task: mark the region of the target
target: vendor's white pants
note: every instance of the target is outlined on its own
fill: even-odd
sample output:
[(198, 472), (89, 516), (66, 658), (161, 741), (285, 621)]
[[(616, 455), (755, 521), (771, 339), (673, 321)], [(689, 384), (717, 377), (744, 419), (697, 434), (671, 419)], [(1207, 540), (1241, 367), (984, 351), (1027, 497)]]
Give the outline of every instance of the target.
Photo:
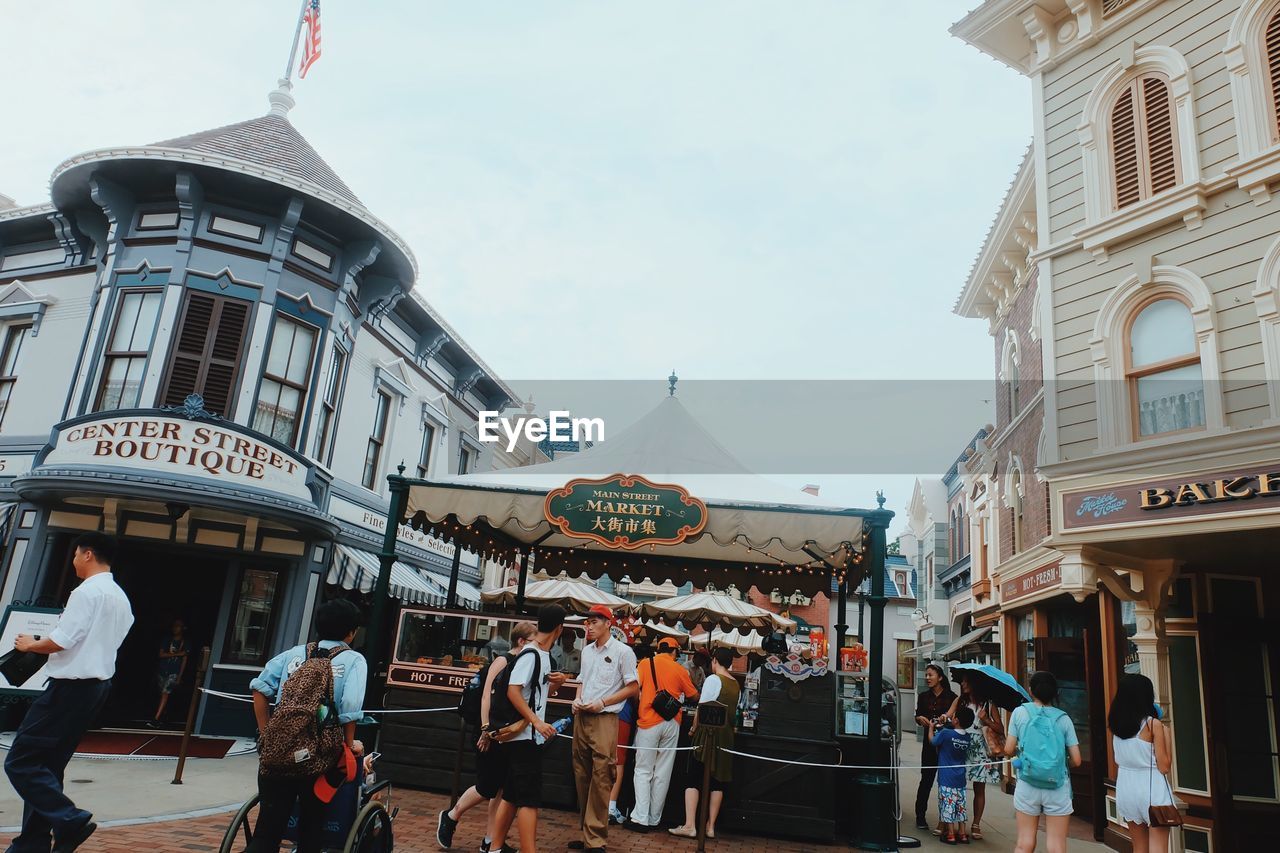
[(655, 826), (659, 824), (667, 795), (676, 753), (673, 748), (677, 746), (679, 737), (679, 723), (675, 720), (669, 720), (649, 728), (638, 728), (635, 739), (635, 746), (648, 748), (637, 749), (634, 762), (635, 806), (629, 818), (636, 824)]

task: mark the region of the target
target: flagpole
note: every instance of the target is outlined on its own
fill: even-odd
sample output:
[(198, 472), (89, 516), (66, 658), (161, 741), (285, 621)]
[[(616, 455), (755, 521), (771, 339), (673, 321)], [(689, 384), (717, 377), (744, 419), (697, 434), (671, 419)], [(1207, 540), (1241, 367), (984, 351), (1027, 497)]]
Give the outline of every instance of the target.
[(310, 0), (302, 0), (300, 10), (298, 14), (296, 26), (294, 35), (283, 81), (286, 85), (290, 83), (295, 61), (298, 42), (301, 34), (304, 22), (306, 10), (310, 4)]

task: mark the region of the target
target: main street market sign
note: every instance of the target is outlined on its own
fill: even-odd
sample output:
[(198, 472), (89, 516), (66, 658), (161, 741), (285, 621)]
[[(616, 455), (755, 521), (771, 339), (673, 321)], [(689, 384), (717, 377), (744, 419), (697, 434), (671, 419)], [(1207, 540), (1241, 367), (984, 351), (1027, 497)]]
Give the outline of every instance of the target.
[(1280, 466), (1268, 466), (1255, 471), (1214, 472), (1192, 480), (1182, 478), (1066, 492), (1062, 494), (1064, 530), (1153, 521), (1166, 518), (1182, 518), (1244, 511), (1280, 509)]
[(544, 503), (544, 514), (547, 520), (566, 536), (594, 541), (611, 548), (636, 549), (646, 545), (677, 544), (700, 533), (706, 525), (707, 510), (704, 502), (692, 496), (681, 486), (654, 483), (639, 475), (616, 474), (603, 479), (577, 479), (548, 494)]

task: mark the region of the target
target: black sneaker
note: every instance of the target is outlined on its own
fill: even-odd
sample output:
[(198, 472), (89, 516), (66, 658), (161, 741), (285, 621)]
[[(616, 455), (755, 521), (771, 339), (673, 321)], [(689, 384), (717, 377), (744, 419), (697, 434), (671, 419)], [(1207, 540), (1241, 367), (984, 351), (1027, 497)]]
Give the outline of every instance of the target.
[[(518, 849), (505, 844), (499, 851), (495, 853), (519, 853)], [(490, 841), (482, 841), (479, 847), (479, 853), (490, 853)]]
[(641, 824), (631, 820), (628, 820), (622, 825), (624, 829), (640, 833), (648, 833), (651, 829), (651, 827), (645, 824)]
[(56, 840), (52, 848), (52, 853), (70, 853), (82, 845), (96, 830), (97, 824), (90, 818), (78, 828), (70, 833), (63, 840)]
[(917, 816), (915, 826), (916, 829), (927, 830), (931, 828), (925, 817), (921, 816)]
[(436, 838), (439, 847), (443, 850), (449, 850), (457, 827), (457, 821), (449, 817), (448, 810), (442, 810), (439, 815)]

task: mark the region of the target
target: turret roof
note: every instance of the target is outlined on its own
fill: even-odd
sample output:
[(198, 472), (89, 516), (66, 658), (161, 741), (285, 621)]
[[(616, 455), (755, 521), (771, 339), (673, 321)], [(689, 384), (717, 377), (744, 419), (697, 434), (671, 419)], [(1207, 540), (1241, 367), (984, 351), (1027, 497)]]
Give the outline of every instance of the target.
[(286, 117), (273, 112), (253, 119), (155, 143), (152, 147), (181, 149), (241, 160), (279, 171), (327, 190), (354, 204), (364, 207), (361, 202)]

